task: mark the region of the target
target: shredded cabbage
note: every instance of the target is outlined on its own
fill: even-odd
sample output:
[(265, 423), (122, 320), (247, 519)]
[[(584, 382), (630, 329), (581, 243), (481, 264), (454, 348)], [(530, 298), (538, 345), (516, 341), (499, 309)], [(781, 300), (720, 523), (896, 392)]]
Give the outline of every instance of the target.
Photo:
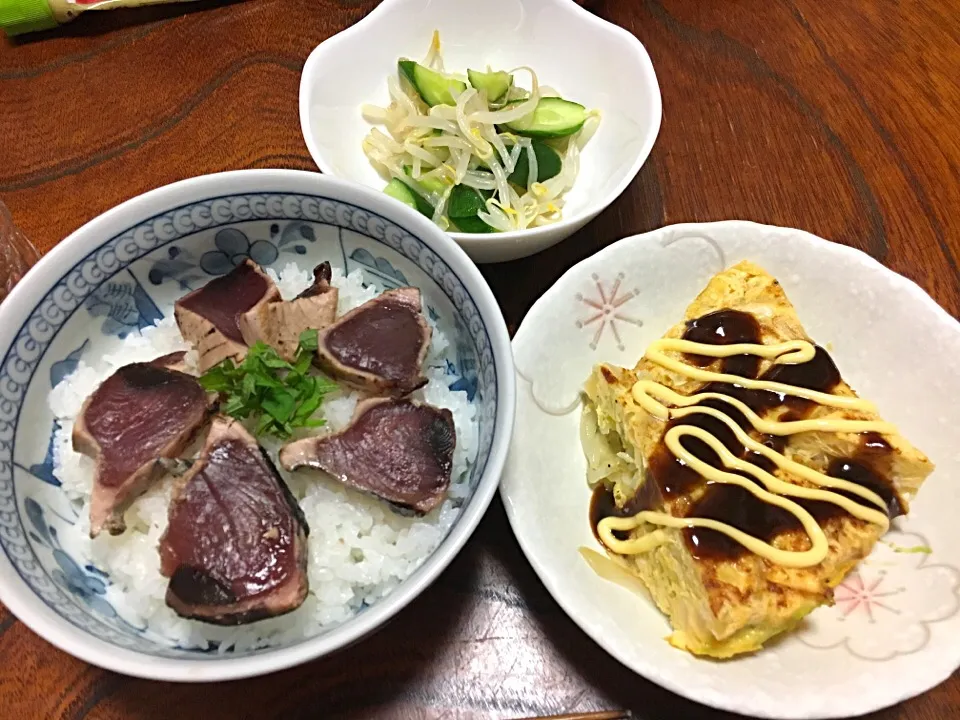
[[(365, 104), (360, 109), (365, 120), (386, 130), (373, 127), (362, 143), (363, 151), (382, 174), (411, 183), (434, 208), (433, 219), (443, 230), (452, 227), (446, 212), (453, 187), (461, 184), (483, 193), (486, 207), (476, 215), (496, 231), (507, 232), (546, 225), (561, 220), (565, 194), (577, 180), (580, 152), (596, 131), (601, 119), (596, 111), (590, 112), (582, 128), (570, 136), (547, 140), (562, 160), (560, 173), (544, 182), (537, 182), (539, 164), (531, 140), (503, 130), (498, 126), (530, 116), (542, 97), (559, 96), (553, 87), (541, 86), (533, 68), (517, 67), (511, 74), (521, 71), (530, 76), (530, 90), (512, 85), (504, 98), (494, 105), (483, 92), (469, 86), (455, 98), (457, 104), (428, 107), (414, 90), (406, 88), (395, 73), (387, 78), (390, 103), (386, 108)], [(439, 34), (435, 32), (429, 50), (420, 65), (444, 73)], [(526, 189), (509, 181), (523, 154), (527, 163)]]

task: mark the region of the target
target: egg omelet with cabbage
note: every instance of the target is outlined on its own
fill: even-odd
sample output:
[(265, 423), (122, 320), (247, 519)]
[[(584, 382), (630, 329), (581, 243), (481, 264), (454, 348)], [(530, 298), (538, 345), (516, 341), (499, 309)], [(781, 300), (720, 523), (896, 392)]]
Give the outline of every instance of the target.
[(667, 641), (694, 654), (722, 659), (758, 650), (771, 638), (795, 628), (810, 611), (833, 602), (833, 588), (868, 554), (896, 516), (908, 513), (910, 500), (933, 469), (933, 464), (845, 383), (827, 351), (812, 342), (778, 281), (757, 265), (742, 262), (716, 275), (688, 308), (684, 318), (651, 346), (633, 369), (599, 363), (586, 382), (581, 437), (595, 499), (590, 518), (609, 558), (641, 580), (674, 628)]

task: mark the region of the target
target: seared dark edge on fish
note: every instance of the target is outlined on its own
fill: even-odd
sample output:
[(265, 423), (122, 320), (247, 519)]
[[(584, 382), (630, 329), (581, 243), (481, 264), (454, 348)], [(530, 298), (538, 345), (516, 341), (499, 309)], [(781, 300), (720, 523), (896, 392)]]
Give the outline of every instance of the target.
[(90, 537), (95, 537), (105, 528), (112, 534), (121, 534), (126, 528), (123, 516), (130, 503), (164, 473), (157, 458), (174, 458), (186, 448), (209, 417), (212, 403), (196, 378), (174, 368), (183, 367), (184, 353), (174, 353), (147, 363), (136, 363), (122, 367), (104, 381), (84, 403), (74, 426), (72, 437), (74, 449), (96, 460), (90, 512)]
[(274, 466), (253, 437), (237, 421), (216, 416), (199, 458), (178, 482), (178, 488), (169, 510), (169, 524), (160, 542), (161, 573), (170, 579), (165, 601), (178, 615), (220, 625), (237, 625), (288, 613), (301, 605), (308, 592), (306, 541), (309, 529), (304, 515)]
[(186, 351), (176, 351), (171, 353), (161, 356), (149, 362), (150, 365), (167, 368), (188, 374), (192, 374), (186, 363)]
[(301, 332), (310, 329), (323, 329), (335, 320), (338, 298), (338, 290), (330, 285), (331, 269), (329, 262), (324, 261), (314, 269), (314, 283), (295, 299), (291, 301), (283, 301), (278, 298), (259, 303), (250, 310), (240, 315), (238, 322), (243, 340), (249, 347), (258, 341), (262, 341), (274, 348), (281, 357), (291, 363), (295, 358)]
[(175, 317), (183, 338), (195, 346), (199, 354), (199, 368), (202, 373), (229, 357), (236, 362), (242, 361), (247, 349), (239, 324), (239, 316), (257, 307), (280, 300), (280, 293), (271, 279), (252, 261), (246, 259), (226, 275), (213, 279), (204, 286), (179, 299), (175, 304)]
[(332, 272), (332, 268), (329, 261), (324, 261), (313, 268), (314, 281), (312, 285), (300, 293), (297, 299), (304, 299), (328, 292), (331, 288)]
[(419, 289), (407, 287), (387, 291), (347, 313), (319, 334), (318, 364), (328, 374), (366, 392), (373, 394), (402, 396), (426, 384), (427, 379), (422, 376), (422, 366), (428, 350), (431, 337), (431, 329), (422, 315)]
[(456, 432), (451, 411), (405, 399), (401, 400), (378, 398), (359, 403), (351, 423), (339, 433), (295, 441), (286, 445), (280, 452), (280, 463), (288, 470), (310, 467), (322, 470), (350, 486), (373, 494), (396, 505), (425, 514), (441, 503), (446, 496), (451, 479), (453, 455), (456, 442)]

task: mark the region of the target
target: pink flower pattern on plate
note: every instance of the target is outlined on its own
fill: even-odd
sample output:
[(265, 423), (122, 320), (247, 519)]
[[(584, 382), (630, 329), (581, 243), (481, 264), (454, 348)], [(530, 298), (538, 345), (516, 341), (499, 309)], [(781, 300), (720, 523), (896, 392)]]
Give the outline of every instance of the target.
[(870, 624), (875, 622), (874, 612), (880, 609), (900, 615), (900, 610), (887, 604), (887, 599), (902, 593), (904, 588), (883, 589), (886, 576), (882, 572), (869, 581), (865, 581), (862, 575), (858, 572), (854, 572), (835, 589), (835, 602), (841, 613), (842, 617), (846, 618), (858, 611), (862, 611), (868, 617)]
[(578, 328), (596, 326), (590, 345), (591, 349), (596, 349), (607, 327), (611, 330), (619, 350), (625, 349), (617, 323), (618, 321), (632, 324), (638, 327), (642, 325), (642, 321), (623, 313), (620, 308), (639, 294), (639, 290), (635, 289), (628, 291), (621, 295), (621, 286), (625, 276), (621, 271), (616, 277), (609, 292), (604, 291), (604, 287), (597, 274), (590, 275), (597, 289), (597, 299), (585, 297), (582, 293), (577, 293), (575, 299), (594, 311), (586, 320), (578, 320), (576, 324)]
[(877, 545), (871, 555), (834, 590), (834, 606), (820, 608), (807, 618), (795, 636), (796, 640), (811, 648), (822, 650), (843, 650), (860, 660), (881, 661), (918, 652), (929, 644), (933, 626), (960, 613), (960, 570), (949, 564), (937, 562), (936, 547), (932, 555), (925, 552), (904, 552), (905, 549), (929, 547), (927, 539), (918, 533), (893, 528)]

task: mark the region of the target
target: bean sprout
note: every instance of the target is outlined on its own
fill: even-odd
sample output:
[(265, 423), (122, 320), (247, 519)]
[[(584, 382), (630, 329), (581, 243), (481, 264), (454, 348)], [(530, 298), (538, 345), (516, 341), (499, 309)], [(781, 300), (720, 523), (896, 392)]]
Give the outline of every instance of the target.
[[(506, 129), (505, 125), (531, 116), (542, 98), (561, 97), (555, 88), (541, 84), (533, 68), (522, 66), (510, 71), (511, 80), (516, 73), (529, 77), (529, 90), (512, 83), (492, 103), (486, 89), (473, 88), (463, 75), (445, 73), (439, 35), (435, 32), (421, 65), (450, 79), (452, 103), (429, 106), (412, 85), (395, 73), (386, 78), (390, 102), (386, 107), (364, 104), (361, 108), (362, 117), (374, 126), (362, 142), (363, 151), (377, 169), (391, 180), (399, 180), (433, 207), (432, 220), (443, 229), (455, 229), (456, 217), (447, 217), (447, 211), (454, 212), (458, 199), (450, 200), (459, 185), (479, 195), (477, 217), (495, 231), (506, 232), (544, 226), (561, 220), (565, 194), (573, 185), (579, 173), (580, 153), (599, 128), (600, 113), (589, 110), (580, 130), (567, 136), (536, 140)], [(465, 88), (457, 93), (455, 81), (464, 82)], [(542, 153), (549, 162), (544, 166)]]

